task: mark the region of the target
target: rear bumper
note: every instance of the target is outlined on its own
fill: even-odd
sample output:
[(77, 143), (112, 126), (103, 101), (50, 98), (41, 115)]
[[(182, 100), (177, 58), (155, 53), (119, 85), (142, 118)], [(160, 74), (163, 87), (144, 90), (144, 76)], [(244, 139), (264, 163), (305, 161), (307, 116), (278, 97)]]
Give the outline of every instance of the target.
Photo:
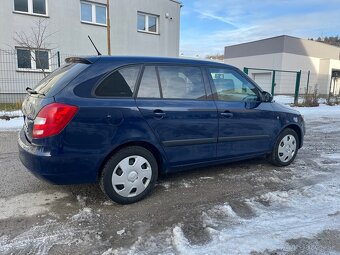
[(68, 154), (61, 152), (54, 152), (49, 148), (42, 146), (37, 146), (30, 143), (27, 139), (22, 128), (19, 134), (18, 139), (19, 157), (24, 166), (33, 174), (37, 177), (53, 184), (61, 185), (74, 184), (83, 184), (96, 182), (97, 178), (99, 159), (90, 155), (83, 155)]

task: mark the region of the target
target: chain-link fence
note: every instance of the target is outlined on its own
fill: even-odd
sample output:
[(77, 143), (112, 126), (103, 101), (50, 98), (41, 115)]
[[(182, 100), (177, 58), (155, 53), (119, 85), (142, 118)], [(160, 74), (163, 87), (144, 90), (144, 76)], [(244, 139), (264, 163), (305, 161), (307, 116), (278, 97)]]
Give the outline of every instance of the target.
[(64, 63), (64, 59), (73, 55), (67, 54), (63, 54), (59, 52), (48, 51), (48, 53), (44, 56), (40, 57), (44, 62), (37, 62), (36, 58), (31, 57), (31, 52), (27, 50), (28, 54), (25, 55), (24, 51), (21, 52), (9, 50), (0, 50), (0, 116), (16, 116), (21, 114), (20, 110), (22, 102), (26, 94), (26, 88), (29, 87), (33, 88), (47, 75)]

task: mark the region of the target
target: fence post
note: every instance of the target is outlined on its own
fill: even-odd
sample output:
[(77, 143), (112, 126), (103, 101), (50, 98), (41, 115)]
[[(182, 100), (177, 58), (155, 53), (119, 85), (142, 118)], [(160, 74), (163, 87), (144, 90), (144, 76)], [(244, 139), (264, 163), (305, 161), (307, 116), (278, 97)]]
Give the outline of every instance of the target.
[(59, 68), (61, 66), (60, 55), (60, 51), (57, 51), (57, 55), (58, 65)]
[(276, 72), (277, 71), (273, 70), (272, 82), (272, 86), (271, 91), (272, 96), (274, 96), (274, 92), (275, 82), (276, 76), (275, 78), (276, 74)]
[(244, 73), (248, 75), (249, 69), (245, 67), (244, 68)]
[(301, 74), (301, 69), (298, 73), (297, 71), (296, 80), (295, 89), (294, 104), (296, 105), (298, 104), (299, 90), (300, 86)]
[(310, 75), (310, 71), (308, 71), (307, 82), (307, 86), (306, 91), (307, 89), (306, 94), (310, 93), (309, 92), (309, 87)]

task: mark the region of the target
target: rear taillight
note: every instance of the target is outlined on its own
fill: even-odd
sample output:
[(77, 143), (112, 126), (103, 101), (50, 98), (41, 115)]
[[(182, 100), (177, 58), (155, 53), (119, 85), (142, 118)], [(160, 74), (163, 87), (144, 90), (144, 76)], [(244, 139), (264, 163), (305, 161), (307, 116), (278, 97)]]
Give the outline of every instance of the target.
[(78, 109), (78, 107), (59, 103), (54, 103), (47, 105), (41, 109), (34, 121), (33, 132), (33, 138), (44, 138), (52, 136), (60, 133), (64, 129), (74, 116)]

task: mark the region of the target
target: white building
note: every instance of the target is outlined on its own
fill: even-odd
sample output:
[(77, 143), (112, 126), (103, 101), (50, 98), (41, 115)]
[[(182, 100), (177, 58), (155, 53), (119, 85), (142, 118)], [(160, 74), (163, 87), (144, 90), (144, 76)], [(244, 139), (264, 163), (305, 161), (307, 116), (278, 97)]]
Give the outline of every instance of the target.
[[(308, 84), (309, 88), (308, 91), (312, 92), (316, 86), (320, 95), (328, 95), (330, 88), (333, 93), (340, 94), (340, 79), (333, 77), (340, 68), (340, 48), (323, 43), (284, 35), (276, 37), (235, 45), (225, 47), (225, 52), (224, 59), (225, 63), (236, 66), (242, 70), (245, 68), (250, 68), (248, 71), (249, 76), (255, 80), (265, 90), (272, 91), (273, 78), (274, 70), (294, 71), (293, 73), (276, 71), (275, 74), (274, 88), (275, 94), (294, 94), (295, 90), (296, 76), (295, 72), (302, 71), (300, 83), (300, 93), (305, 93)], [(270, 69), (268, 70), (258, 70), (260, 69)]]
[[(107, 0), (6, 0), (0, 2), (0, 33), (0, 102), (20, 93), (25, 93), (24, 89), (28, 86), (32, 86), (42, 78), (41, 70), (42, 68), (49, 72), (57, 67), (56, 52), (60, 53), (62, 59), (67, 56), (76, 55), (92, 55), (96, 53), (87, 36), (90, 35), (99, 50), (102, 54), (107, 54), (108, 50), (107, 41)], [(180, 14), (181, 4), (176, 0), (110, 0), (110, 17), (111, 51), (112, 55), (133, 55), (164, 56), (177, 57), (179, 53), (179, 44)], [(42, 23), (42, 28), (46, 27), (44, 42), (39, 49), (29, 49), (23, 45), (18, 43), (18, 37), (23, 36), (34, 38), (37, 33), (37, 23)], [(15, 54), (14, 59), (10, 53)], [(38, 61), (33, 60), (36, 56)]]

